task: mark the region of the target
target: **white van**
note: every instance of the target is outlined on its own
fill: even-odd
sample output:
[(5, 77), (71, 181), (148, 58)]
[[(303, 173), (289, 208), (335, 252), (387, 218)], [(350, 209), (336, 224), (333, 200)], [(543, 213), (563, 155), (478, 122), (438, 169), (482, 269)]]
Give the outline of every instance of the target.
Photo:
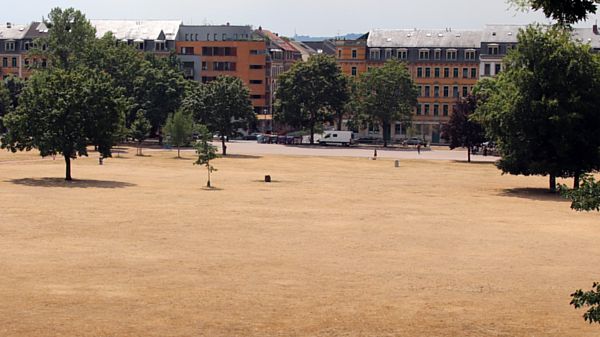
[(354, 136), (353, 132), (349, 131), (326, 131), (323, 135), (319, 140), (319, 145), (328, 145), (332, 144), (344, 146), (351, 146), (354, 142)]

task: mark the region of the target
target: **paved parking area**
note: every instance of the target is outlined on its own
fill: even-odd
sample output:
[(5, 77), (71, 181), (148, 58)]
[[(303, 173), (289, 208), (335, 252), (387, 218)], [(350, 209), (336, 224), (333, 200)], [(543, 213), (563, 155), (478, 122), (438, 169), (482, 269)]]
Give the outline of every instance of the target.
[[(367, 147), (354, 147), (348, 148), (336, 146), (292, 146), (273, 144), (260, 144), (254, 141), (234, 141), (227, 143), (228, 153), (242, 155), (281, 155), (304, 156), (331, 157), (353, 157), (366, 158), (373, 157), (375, 148)], [(446, 150), (438, 148), (422, 150), (420, 154), (412, 147), (408, 149), (391, 149), (377, 148), (377, 152), (378, 158), (399, 159), (447, 160), (463, 161), (467, 160), (467, 153), (465, 149)], [(472, 157), (472, 161), (487, 162), (492, 162), (499, 159), (496, 157), (486, 157), (477, 155)], [(220, 147), (220, 143), (214, 143)]]

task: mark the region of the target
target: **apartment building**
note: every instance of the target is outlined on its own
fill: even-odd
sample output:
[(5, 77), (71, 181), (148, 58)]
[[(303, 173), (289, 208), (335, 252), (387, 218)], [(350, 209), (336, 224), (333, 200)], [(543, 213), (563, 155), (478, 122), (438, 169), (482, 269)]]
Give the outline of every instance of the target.
[(279, 76), (290, 69), (295, 62), (302, 61), (302, 53), (286, 39), (281, 37), (277, 34), (260, 27), (255, 31), (256, 35), (264, 39), (266, 43), (266, 54), (267, 82), (266, 91), (268, 116), (264, 116), (267, 121), (271, 120), (271, 124), (267, 126), (265, 131), (273, 131), (272, 119), (273, 113), (273, 104), (278, 87), (279, 81)]
[[(399, 123), (391, 128), (389, 138), (398, 140), (413, 136), (423, 137), (433, 143), (441, 143), (441, 126), (448, 121), (458, 98), (468, 95), (479, 78), (481, 31), (453, 31), (449, 29), (436, 30), (399, 29), (383, 30), (374, 30), (354, 41), (342, 40), (336, 41), (337, 49), (336, 57), (344, 73), (350, 76), (358, 76), (373, 67), (382, 66), (387, 60), (396, 59), (406, 63), (420, 93), (411, 129)], [(371, 125), (368, 129), (362, 131), (363, 136), (382, 137), (381, 131), (378, 125)]]
[(11, 23), (7, 23), (4, 25), (0, 26), (0, 75), (3, 79), (9, 76), (15, 76), (22, 77), (23, 73), (23, 55), (26, 51), (26, 47), (24, 41), (29, 25), (16, 25)]
[(269, 113), (269, 108), (267, 91), (269, 72), (267, 67), (266, 42), (263, 38), (255, 34), (250, 26), (234, 26), (228, 24), (217, 26), (203, 26), (182, 25), (177, 36), (176, 47), (186, 77), (206, 84), (220, 76), (232, 76), (240, 78), (249, 88), (251, 101), (259, 122), (258, 128), (265, 131), (271, 123), (272, 117)]

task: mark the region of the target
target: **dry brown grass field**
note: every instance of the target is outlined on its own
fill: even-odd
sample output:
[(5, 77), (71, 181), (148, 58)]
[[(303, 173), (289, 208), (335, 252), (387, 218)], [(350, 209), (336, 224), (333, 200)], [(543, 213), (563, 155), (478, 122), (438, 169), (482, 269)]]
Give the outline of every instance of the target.
[[(584, 324), (580, 312), (569, 307), (570, 293), (600, 279), (600, 215), (571, 212), (568, 202), (544, 192), (546, 178), (502, 176), (493, 165), (450, 162), (404, 161), (398, 170), (391, 160), (273, 156), (267, 157), (236, 156), (215, 161), (214, 190), (204, 190), (206, 171), (193, 165), (190, 152), (184, 160), (173, 159), (175, 152), (154, 152), (148, 157), (136, 157), (131, 154), (98, 164), (96, 155), (74, 161), (72, 185), (62, 181), (63, 160), (41, 159), (34, 154), (0, 154), (0, 336), (484, 336), (599, 336), (600, 327)], [(261, 182), (266, 173), (274, 176), (272, 185)]]

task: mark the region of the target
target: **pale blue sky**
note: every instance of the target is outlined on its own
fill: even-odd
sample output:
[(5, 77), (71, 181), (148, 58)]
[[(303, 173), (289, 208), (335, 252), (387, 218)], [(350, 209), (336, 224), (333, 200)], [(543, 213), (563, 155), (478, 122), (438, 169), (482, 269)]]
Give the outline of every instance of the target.
[[(185, 23), (200, 24), (206, 23), (215, 24), (227, 23), (259, 25), (285, 35), (292, 36), (296, 31), (299, 35), (332, 36), (339, 34), (365, 32), (372, 28), (442, 28), (451, 27), (457, 29), (480, 28), (486, 23), (515, 23), (548, 22), (540, 13), (522, 13), (510, 8), (505, 0), (315, 0), (159, 0), (29, 0), (27, 1), (13, 1), (0, 16), (0, 22), (26, 23), (32, 20), (38, 20), (53, 7), (75, 7), (85, 12), (89, 19), (182, 19)], [(597, 17), (593, 17), (583, 26), (591, 26)]]

